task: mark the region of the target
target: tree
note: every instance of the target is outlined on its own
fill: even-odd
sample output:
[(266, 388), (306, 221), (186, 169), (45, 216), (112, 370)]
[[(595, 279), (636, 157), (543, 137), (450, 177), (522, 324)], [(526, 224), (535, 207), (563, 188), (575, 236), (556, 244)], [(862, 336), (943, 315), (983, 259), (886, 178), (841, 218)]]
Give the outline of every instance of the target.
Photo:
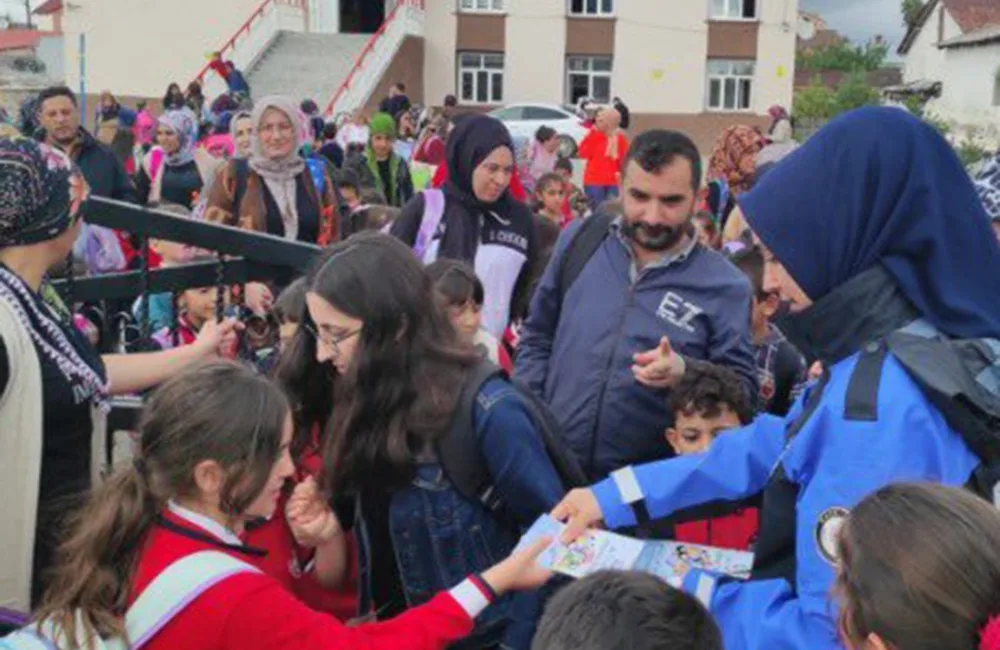
[(834, 116), (835, 94), (833, 90), (821, 84), (817, 77), (810, 86), (794, 92), (793, 111), (796, 118), (811, 120), (825, 120)]
[(904, 26), (909, 30), (914, 27), (920, 14), (924, 7), (924, 0), (902, 0), (902, 4), (901, 8)]
[(835, 93), (834, 102), (834, 112), (838, 114), (866, 106), (880, 105), (881, 95), (879, 90), (868, 84), (866, 72), (856, 71), (843, 80)]
[(801, 69), (813, 71), (833, 71), (852, 72), (861, 70), (868, 71), (879, 69), (883, 64), (888, 54), (888, 46), (876, 38), (863, 45), (854, 45), (849, 42), (843, 42), (805, 51), (798, 55), (797, 66)]

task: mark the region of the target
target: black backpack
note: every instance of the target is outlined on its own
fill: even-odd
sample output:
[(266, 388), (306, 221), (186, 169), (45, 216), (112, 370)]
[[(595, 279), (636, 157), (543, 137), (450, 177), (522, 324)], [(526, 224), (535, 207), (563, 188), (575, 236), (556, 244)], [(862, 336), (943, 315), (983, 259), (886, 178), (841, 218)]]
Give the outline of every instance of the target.
[(965, 487), (1000, 507), (1000, 341), (993, 339), (961, 339), (951, 340), (941, 337), (919, 322), (890, 334), (884, 345), (870, 345), (863, 350), (850, 382), (847, 395), (846, 415), (858, 419), (875, 419), (878, 395), (878, 380), (887, 353), (891, 353), (901, 364), (923, 393), (982, 462)]
[(588, 262), (609, 234), (609, 229), (615, 217), (603, 214), (594, 214), (584, 220), (582, 225), (572, 238), (560, 261), (560, 266), (558, 270), (557, 281), (561, 301), (581, 273)]
[[(502, 512), (504, 504), (494, 485), (479, 443), (473, 422), (473, 410), (477, 396), (485, 382), (498, 377), (508, 379), (507, 373), (501, 368), (489, 362), (483, 362), (471, 369), (458, 400), (448, 434), (436, 444), (438, 459), (452, 484), (464, 497), (481, 504), (491, 513)], [(553, 465), (567, 490), (590, 484), (573, 454), (564, 443), (560, 426), (546, 405), (530, 392), (511, 382), (522, 398)]]

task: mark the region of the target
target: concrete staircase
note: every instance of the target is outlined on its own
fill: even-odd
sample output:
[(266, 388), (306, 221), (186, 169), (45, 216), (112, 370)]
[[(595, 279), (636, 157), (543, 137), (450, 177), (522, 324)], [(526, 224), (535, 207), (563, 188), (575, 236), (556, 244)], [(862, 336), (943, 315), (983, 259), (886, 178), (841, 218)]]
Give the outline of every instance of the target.
[(371, 35), (367, 34), (321, 34), (280, 31), (248, 71), (247, 78), (255, 98), (276, 94), (287, 95), (298, 101), (308, 97), (315, 100), (322, 109), (325, 102), (332, 97), (349, 73), (357, 57)]

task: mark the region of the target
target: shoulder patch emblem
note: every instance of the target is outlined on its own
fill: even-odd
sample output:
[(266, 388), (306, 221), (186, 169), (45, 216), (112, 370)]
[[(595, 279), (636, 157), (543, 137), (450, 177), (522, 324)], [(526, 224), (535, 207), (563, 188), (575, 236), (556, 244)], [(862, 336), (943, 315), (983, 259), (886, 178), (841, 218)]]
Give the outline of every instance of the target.
[(829, 563), (834, 565), (838, 562), (837, 553), (840, 530), (849, 515), (849, 510), (842, 507), (833, 507), (822, 512), (817, 520), (815, 532), (815, 539), (820, 556)]

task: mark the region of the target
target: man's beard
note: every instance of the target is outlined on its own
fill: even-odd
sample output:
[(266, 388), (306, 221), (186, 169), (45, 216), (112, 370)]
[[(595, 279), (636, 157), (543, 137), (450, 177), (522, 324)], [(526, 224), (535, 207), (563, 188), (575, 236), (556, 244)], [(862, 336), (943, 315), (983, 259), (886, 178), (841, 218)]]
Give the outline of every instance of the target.
[(677, 226), (624, 221), (622, 228), (622, 232), (639, 246), (650, 251), (659, 252), (667, 251), (673, 247), (687, 234), (691, 233), (691, 222), (689, 220)]

